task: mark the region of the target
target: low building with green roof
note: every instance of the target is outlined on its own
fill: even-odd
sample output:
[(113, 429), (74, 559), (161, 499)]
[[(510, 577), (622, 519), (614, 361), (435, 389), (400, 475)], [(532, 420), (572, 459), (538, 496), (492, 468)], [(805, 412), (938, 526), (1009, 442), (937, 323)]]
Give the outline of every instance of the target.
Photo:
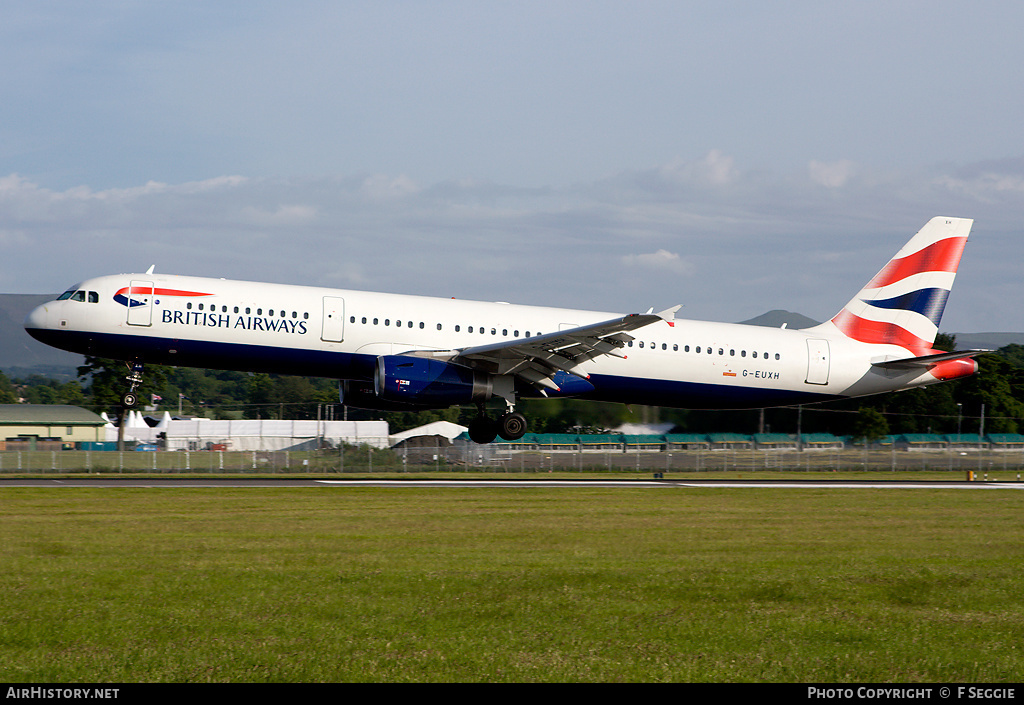
[(991, 449), (996, 450), (1017, 450), (1024, 449), (1024, 435), (1013, 433), (997, 433), (993, 434), (987, 434), (986, 438), (990, 444)]
[(769, 449), (780, 450), (793, 450), (797, 449), (797, 441), (794, 437), (784, 433), (758, 433), (753, 435), (755, 446), (759, 449), (765, 450)]
[(76, 443), (106, 441), (104, 428), (107, 423), (103, 418), (91, 411), (70, 405), (45, 405), (14, 404), (0, 406), (0, 450), (24, 449), (29, 450), (71, 447)]
[(708, 437), (713, 449), (749, 449), (753, 447), (753, 441), (751, 437), (745, 435), (733, 433), (710, 433)]
[(666, 450), (706, 449), (710, 448), (710, 442), (707, 434), (687, 433), (679, 434), (667, 434), (664, 436), (666, 443)]
[(622, 434), (624, 448), (627, 452), (631, 451), (635, 452), (642, 451), (660, 451), (664, 449), (665, 441), (663, 435), (645, 434)]
[(805, 449), (839, 449), (843, 448), (843, 442), (841, 438), (829, 433), (810, 433), (801, 435), (801, 440), (802, 444)]

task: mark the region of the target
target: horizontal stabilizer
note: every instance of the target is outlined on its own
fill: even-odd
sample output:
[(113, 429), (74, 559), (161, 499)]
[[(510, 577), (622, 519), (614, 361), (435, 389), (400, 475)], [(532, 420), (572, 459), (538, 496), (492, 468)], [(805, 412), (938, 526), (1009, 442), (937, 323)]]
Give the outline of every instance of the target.
[(945, 352), (908, 358), (871, 363), (875, 367), (890, 369), (908, 369), (918, 367), (927, 368), (941, 362), (964, 359), (971, 359), (978, 355), (991, 352), (990, 350), (978, 349), (952, 352)]

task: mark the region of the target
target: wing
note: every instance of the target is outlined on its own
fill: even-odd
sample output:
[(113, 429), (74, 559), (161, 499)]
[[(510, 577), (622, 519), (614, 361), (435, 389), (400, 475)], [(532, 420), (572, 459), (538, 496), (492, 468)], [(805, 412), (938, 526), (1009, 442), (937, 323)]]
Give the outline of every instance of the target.
[(633, 339), (629, 332), (663, 320), (673, 326), (674, 314), (682, 306), (676, 306), (660, 313), (630, 314), (622, 317), (547, 334), (448, 351), (413, 351), (406, 354), (436, 358), (499, 375), (513, 375), (537, 388), (546, 397), (546, 390), (560, 391), (565, 382), (573, 380), (565, 375), (587, 379), (586, 362), (605, 355), (625, 358), (622, 348)]

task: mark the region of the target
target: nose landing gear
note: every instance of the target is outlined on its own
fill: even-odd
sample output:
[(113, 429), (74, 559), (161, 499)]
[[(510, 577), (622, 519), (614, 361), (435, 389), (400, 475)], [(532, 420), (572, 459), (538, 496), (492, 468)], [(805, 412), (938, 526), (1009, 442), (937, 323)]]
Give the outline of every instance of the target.
[(129, 390), (121, 397), (122, 406), (127, 409), (134, 408), (138, 403), (138, 396), (136, 391), (143, 381), (143, 363), (137, 362), (126, 363), (130, 371), (125, 378), (129, 385)]

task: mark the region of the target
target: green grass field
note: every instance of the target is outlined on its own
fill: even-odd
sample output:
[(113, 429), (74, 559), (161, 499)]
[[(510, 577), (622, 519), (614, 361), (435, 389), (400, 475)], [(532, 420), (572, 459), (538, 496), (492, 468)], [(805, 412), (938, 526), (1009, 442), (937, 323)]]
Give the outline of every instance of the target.
[(1024, 493), (1015, 490), (669, 489), (331, 489), (3, 489), (0, 506), (0, 681), (8, 682), (627, 681), (942, 682), (1019, 681), (1024, 667)]

